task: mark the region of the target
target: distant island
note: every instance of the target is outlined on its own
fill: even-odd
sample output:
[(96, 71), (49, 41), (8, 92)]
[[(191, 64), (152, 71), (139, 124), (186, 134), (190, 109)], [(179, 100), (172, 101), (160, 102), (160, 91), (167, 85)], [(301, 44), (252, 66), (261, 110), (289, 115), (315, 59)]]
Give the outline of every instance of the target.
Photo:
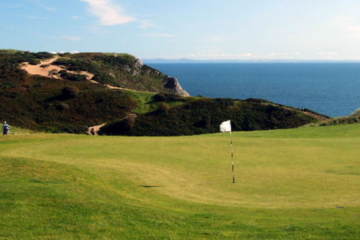
[(151, 59), (144, 59), (144, 62), (148, 64), (159, 63), (360, 63), (360, 60), (327, 60), (321, 59), (317, 60), (295, 59), (248, 59), (244, 60), (240, 59), (212, 59), (214, 60), (208, 59), (188, 59), (184, 58), (174, 59), (155, 58)]

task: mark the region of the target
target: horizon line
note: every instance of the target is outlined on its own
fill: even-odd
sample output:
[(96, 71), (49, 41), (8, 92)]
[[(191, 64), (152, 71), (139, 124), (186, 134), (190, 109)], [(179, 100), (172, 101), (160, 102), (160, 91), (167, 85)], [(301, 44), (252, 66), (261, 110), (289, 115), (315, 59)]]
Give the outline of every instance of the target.
[(360, 64), (360, 59), (201, 59), (179, 58), (175, 59), (169, 58), (140, 58), (144, 61), (149, 62), (359, 62)]

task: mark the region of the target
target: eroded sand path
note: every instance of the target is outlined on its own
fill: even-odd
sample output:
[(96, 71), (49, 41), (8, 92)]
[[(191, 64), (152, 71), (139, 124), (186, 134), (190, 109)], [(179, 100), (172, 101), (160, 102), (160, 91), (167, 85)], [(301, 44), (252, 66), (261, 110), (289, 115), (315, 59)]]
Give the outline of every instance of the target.
[(87, 130), (88, 135), (92, 135), (97, 136), (101, 128), (105, 126), (107, 124), (105, 123), (102, 124), (93, 126), (88, 128), (88, 132)]
[(54, 65), (53, 63), (59, 59), (59, 56), (58, 56), (53, 57), (53, 58), (41, 61), (38, 65), (33, 65), (29, 64), (31, 63), (25, 62), (20, 65), (20, 68), (28, 73), (28, 74), (33, 75), (39, 75), (44, 77), (48, 77), (56, 79), (63, 80), (60, 75), (60, 71), (65, 71), (72, 74), (78, 74), (86, 76), (86, 79), (89, 80), (93, 79), (95, 75), (89, 72), (83, 71), (71, 71), (67, 70), (64, 66)]
[(50, 77), (58, 79), (60, 79), (60, 77), (56, 75), (51, 74), (55, 72), (60, 72), (61, 70), (65, 70), (61, 67), (56, 65), (51, 64), (54, 62), (60, 57), (56, 56), (56, 57), (49, 59), (41, 61), (40, 64), (34, 65), (29, 64), (31, 63), (26, 62), (21, 64), (20, 67), (20, 68), (28, 73), (28, 74), (33, 75), (39, 75), (45, 77)]

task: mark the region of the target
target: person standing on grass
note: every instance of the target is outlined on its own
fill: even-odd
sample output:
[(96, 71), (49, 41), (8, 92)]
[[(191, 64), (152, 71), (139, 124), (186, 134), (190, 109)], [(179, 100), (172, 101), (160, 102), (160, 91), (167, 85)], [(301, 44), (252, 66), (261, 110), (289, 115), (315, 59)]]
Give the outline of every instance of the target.
[(8, 125), (6, 121), (4, 121), (3, 126), (3, 134), (4, 136), (9, 134), (10, 130), (10, 128), (9, 123)]

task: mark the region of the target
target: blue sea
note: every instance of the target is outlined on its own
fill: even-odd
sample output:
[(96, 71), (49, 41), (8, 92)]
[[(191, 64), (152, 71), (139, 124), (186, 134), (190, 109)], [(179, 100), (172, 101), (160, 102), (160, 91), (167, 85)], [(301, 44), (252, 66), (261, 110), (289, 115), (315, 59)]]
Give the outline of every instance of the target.
[(191, 95), (196, 96), (198, 95), (210, 97), (233, 98), (243, 99), (250, 98), (260, 98), (286, 105), (302, 108), (307, 108), (332, 117), (343, 116), (353, 113), (356, 109), (360, 108), (360, 63), (336, 63), (332, 62), (322, 63), (317, 62), (313, 63), (150, 63), (147, 64), (171, 76), (177, 77), (185, 89), (189, 91)]

